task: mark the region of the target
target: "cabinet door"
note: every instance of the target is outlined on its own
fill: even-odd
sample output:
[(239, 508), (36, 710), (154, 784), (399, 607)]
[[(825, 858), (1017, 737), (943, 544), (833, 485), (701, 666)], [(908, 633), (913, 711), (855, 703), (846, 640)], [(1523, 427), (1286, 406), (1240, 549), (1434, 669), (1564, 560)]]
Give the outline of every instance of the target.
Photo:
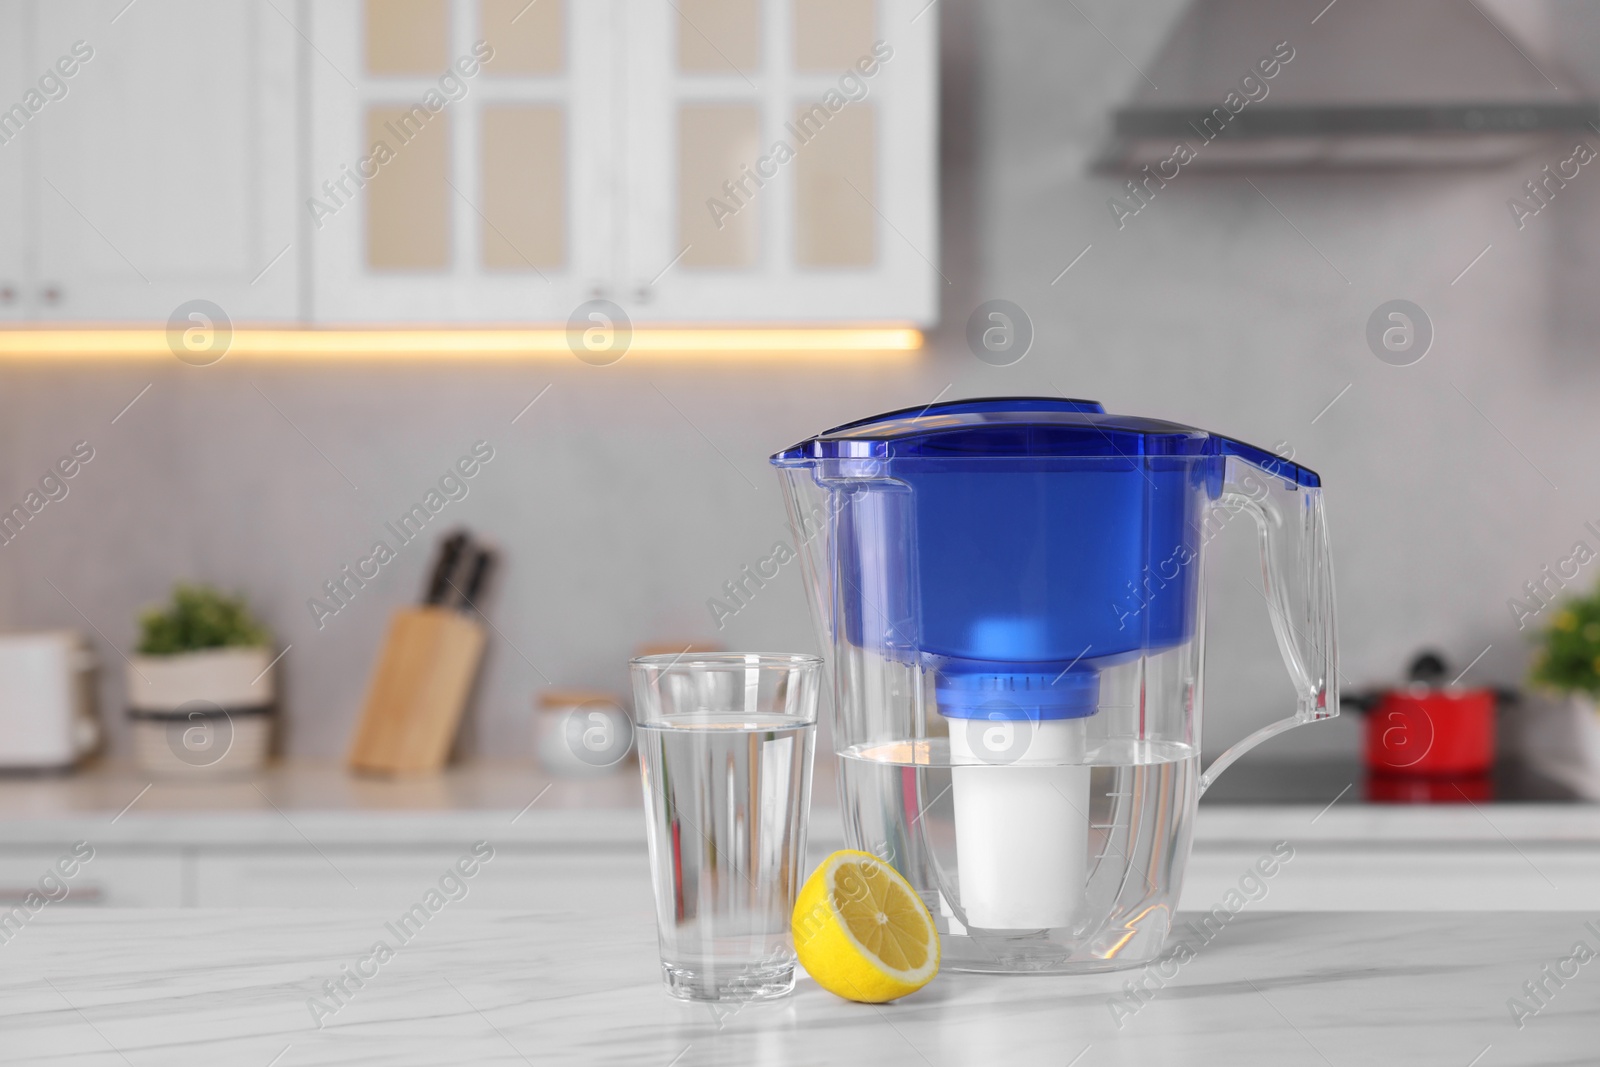
[(564, 322), (578, 304), (608, 290), (619, 254), (612, 220), (617, 181), (612, 155), (616, 137), (608, 4), (577, 0), (321, 0), (311, 7), (316, 58), (312, 65), (310, 229), (316, 279), (312, 315), (321, 322)]
[(932, 323), (938, 310), (936, 14), (923, 11), (927, 0), (632, 0), (627, 4), (629, 185), (625, 227), (629, 295), (636, 318), (665, 321), (866, 322)]
[(29, 230), (36, 212), (29, 201), (27, 177), (34, 147), (33, 112), (28, 106), (27, 91), (37, 88), (30, 70), (31, 0), (0, 0), (0, 322), (29, 318), (28, 254), (33, 244)]
[[(173, 908), (183, 906), (183, 858), (176, 849), (138, 850), (100, 846), (96, 846), (92, 859), (78, 868), (73, 877), (65, 880), (67, 895), (40, 914), (50, 914), (57, 906), (88, 906)], [(55, 848), (0, 846), (0, 918), (13, 911), (55, 871), (55, 865), (72, 847), (68, 841)], [(53, 883), (44, 887), (60, 893)], [(14, 928), (0, 927), (0, 934)]]
[(49, 102), (30, 124), (29, 135), (37, 134), (38, 284), (48, 302), (39, 312), (45, 318), (165, 321), (180, 304), (199, 298), (217, 303), (234, 322), (294, 318), (298, 296), (295, 244), (295, 30), (269, 0), (172, 0), (131, 4), (126, 0), (39, 0), (35, 5), (34, 66), (75, 68), (62, 98)]
[[(420, 848), (359, 852), (339, 851), (334, 858), (337, 870), (321, 857), (272, 849), (233, 852), (209, 849), (200, 853), (196, 870), (197, 906), (205, 907), (250, 908), (362, 908), (397, 916), (424, 897), (454, 865), (464, 851)], [(501, 849), (466, 882), (466, 896), (452, 902), (449, 908), (488, 908), (546, 912), (579, 911), (614, 915), (650, 911), (649, 873), (644, 850), (612, 851), (588, 850), (578, 853)]]

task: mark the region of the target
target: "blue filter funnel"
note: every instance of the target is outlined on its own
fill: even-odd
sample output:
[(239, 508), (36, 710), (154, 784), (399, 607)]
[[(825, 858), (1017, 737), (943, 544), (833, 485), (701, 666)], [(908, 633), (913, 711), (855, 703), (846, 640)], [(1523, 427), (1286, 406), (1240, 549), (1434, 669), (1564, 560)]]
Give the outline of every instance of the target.
[(850, 643), (935, 672), (939, 711), (947, 717), (1044, 720), (1081, 718), (1097, 710), (1100, 670), (1143, 654), (1177, 646), (1193, 637), (1199, 614), (1199, 566), (1204, 508), (1221, 491), (1224, 460), (1233, 454), (1295, 485), (1317, 486), (1316, 474), (1250, 445), (1174, 423), (1109, 414), (1093, 401), (1040, 398), (996, 398), (959, 401), (889, 413), (837, 427), (773, 456), (777, 466), (809, 468), (818, 485), (828, 490), (834, 536), (834, 626)]

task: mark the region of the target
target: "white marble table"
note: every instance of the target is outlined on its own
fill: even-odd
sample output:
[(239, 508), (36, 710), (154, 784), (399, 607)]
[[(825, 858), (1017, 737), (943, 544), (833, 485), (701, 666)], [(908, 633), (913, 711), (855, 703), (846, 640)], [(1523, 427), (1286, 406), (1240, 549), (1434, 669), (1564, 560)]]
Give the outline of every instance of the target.
[(1118, 1029), (1110, 1003), (1138, 971), (1074, 978), (1012, 978), (948, 974), (914, 997), (882, 1008), (844, 1003), (803, 978), (794, 998), (723, 1014), (671, 1000), (660, 990), (649, 905), (598, 915), (577, 895), (568, 909), (531, 913), (442, 910), (319, 1030), (306, 1003), (322, 983), (367, 953), (393, 915), (321, 911), (91, 911), (48, 908), (0, 949), (0, 1062), (72, 1065), (208, 1065), (294, 1067), (316, 1064), (631, 1064), (682, 1067), (704, 1064), (1016, 1064), (1085, 1067), (1203, 1064), (1422, 1064), (1452, 1067), (1600, 1062), (1600, 959), (1586, 964), (1519, 1030), (1506, 1002), (1581, 939), (1600, 950), (1597, 913), (1243, 913)]

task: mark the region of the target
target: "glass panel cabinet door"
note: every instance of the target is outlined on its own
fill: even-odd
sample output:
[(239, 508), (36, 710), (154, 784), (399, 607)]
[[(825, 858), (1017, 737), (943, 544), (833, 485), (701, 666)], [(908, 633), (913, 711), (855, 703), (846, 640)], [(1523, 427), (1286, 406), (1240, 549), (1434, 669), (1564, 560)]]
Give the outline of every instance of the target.
[(617, 256), (614, 216), (616, 128), (609, 3), (554, 0), (320, 0), (310, 6), (314, 47), (310, 83), (313, 188), (305, 219), (315, 259), (312, 317), (323, 322), (562, 323), (584, 299), (609, 294)]
[(932, 322), (937, 309), (935, 16), (918, 18), (923, 0), (319, 0), (310, 5), (310, 197), (302, 223), (313, 254), (312, 318), (326, 322), (563, 322), (586, 299), (610, 297), (639, 322)]
[(926, 0), (618, 0), (625, 11), (627, 203), (622, 215), (626, 253), (622, 303), (636, 321), (759, 322), (934, 322), (938, 307), (936, 14), (925, 14)]
[[(179, 306), (196, 299), (216, 303), (235, 323), (294, 320), (300, 293), (294, 232), (297, 200), (296, 32), (269, 0), (167, 0), (129, 5), (126, 0), (38, 0), (26, 5), (32, 43), (22, 82), (45, 99), (12, 144), (0, 145), (0, 158), (19, 148), (32, 154), (23, 202), (32, 203), (32, 278), (25, 288), (33, 303), (31, 317), (43, 319), (165, 322)], [(0, 5), (0, 80), (9, 78), (12, 30), (21, 4)], [(10, 104), (16, 85), (8, 83), (0, 99)], [(7, 181), (7, 162), (0, 162), (0, 189)]]

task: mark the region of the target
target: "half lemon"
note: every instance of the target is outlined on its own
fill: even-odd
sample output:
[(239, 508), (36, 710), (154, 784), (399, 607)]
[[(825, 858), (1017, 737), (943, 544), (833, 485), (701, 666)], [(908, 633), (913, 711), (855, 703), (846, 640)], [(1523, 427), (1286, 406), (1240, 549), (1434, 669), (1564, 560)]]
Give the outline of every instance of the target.
[(880, 1003), (903, 997), (922, 988), (937, 975), (940, 959), (940, 942), (931, 914), (911, 886), (893, 867), (866, 851), (842, 850), (831, 854), (811, 875), (799, 892), (792, 918), (792, 932), (799, 961), (820, 986), (850, 1001)]

